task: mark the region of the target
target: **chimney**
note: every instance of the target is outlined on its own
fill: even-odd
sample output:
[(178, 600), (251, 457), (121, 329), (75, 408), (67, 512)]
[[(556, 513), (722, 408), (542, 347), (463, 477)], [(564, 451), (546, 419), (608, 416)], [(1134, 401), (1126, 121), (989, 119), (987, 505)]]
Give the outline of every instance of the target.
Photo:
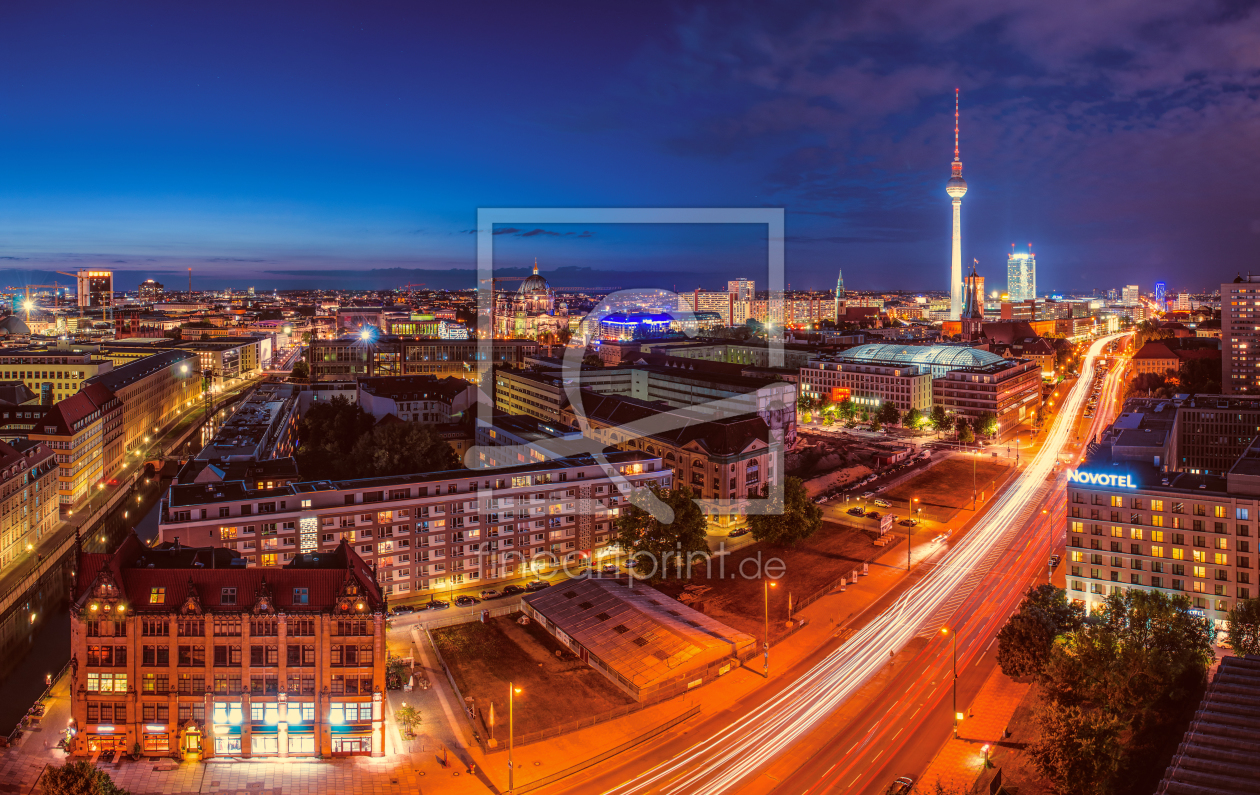
[(177, 552), (180, 550), (180, 541), (178, 535), (174, 539), (173, 549)]

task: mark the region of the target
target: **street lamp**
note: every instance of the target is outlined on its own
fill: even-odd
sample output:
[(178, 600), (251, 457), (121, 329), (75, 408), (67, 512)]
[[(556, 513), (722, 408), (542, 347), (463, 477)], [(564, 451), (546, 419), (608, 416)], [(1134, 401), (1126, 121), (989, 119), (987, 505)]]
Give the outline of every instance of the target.
[(765, 624), (764, 629), (765, 633), (764, 650), (764, 661), (763, 676), (768, 679), (769, 667), (769, 639), (768, 628), (769, 624), (768, 619), (768, 596), (769, 588), (777, 586), (777, 583), (766, 580), (763, 580), (764, 601), (765, 611)]
[(952, 632), (946, 627), (942, 627), (941, 633), (951, 637), (953, 646), (953, 697), (954, 725), (953, 732), (956, 739), (958, 736), (958, 723), (960, 714), (957, 710), (957, 663), (956, 644), (957, 634)]
[(514, 726), (514, 694), (521, 694), (521, 689), (514, 687), (513, 683), (509, 682), (509, 754), (508, 758), (509, 766), (509, 783), (508, 790), (510, 793), (514, 786), (514, 773), (513, 756), (514, 740), (513, 736)]

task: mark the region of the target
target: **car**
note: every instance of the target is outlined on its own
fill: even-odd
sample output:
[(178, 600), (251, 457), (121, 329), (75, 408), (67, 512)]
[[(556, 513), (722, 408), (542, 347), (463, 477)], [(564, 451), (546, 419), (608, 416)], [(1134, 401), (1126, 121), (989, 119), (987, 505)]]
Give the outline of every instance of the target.
[(410, 614), (416, 612), (416, 607), (409, 605), (397, 605), (390, 608), (390, 615), (399, 615)]
[(450, 602), (434, 599), (427, 603), (427, 609), (434, 610), (440, 610), (450, 608)]
[(861, 495), (862, 499), (869, 499), (876, 495), (874, 491), (867, 491)]
[(879, 512), (873, 511), (866, 514), (866, 518), (878, 520), (882, 518), (882, 516)]
[(865, 515), (863, 509), (859, 507), (850, 508), (847, 512), (850, 515), (859, 517)]
[(614, 563), (610, 563), (602, 566), (600, 571), (605, 574), (615, 574), (619, 572), (619, 567)]
[(733, 529), (729, 532), (728, 537), (733, 538), (741, 537), (749, 533), (749, 529), (742, 527)]
[(909, 777), (900, 777), (890, 784), (886, 791), (886, 795), (908, 795), (912, 790), (914, 783), (913, 779)]
[(1061, 557), (1056, 554), (1051, 556), (1049, 563), (1051, 568), (1057, 568), (1061, 561)]
[(536, 592), (551, 586), (550, 582), (542, 580), (537, 580), (529, 582), (524, 589), (529, 592)]
[(496, 589), (487, 589), (480, 592), (480, 598), (483, 600), (497, 599), (500, 595)]
[(462, 595), (455, 599), (456, 606), (466, 607), (478, 604), (480, 600), (470, 596)]
[(509, 596), (519, 594), (525, 592), (525, 588), (517, 585), (508, 585), (503, 588), (502, 595), (505, 596)]
[(872, 504), (884, 508), (888, 508), (892, 507), (891, 503), (884, 499), (880, 498), (872, 499)]

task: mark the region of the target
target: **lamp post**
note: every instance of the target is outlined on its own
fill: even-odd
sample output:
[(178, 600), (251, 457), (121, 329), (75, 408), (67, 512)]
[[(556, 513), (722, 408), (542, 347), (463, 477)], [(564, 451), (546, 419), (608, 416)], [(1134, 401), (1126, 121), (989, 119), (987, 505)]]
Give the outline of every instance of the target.
[(513, 757), (514, 739), (513, 735), (514, 729), (514, 695), (521, 692), (520, 688), (515, 688), (513, 683), (509, 682), (509, 739), (508, 746), (509, 782), (508, 791), (510, 792), (514, 786), (514, 770)]
[(959, 714), (957, 710), (957, 662), (956, 645), (957, 633), (952, 633), (948, 627), (943, 627), (941, 631), (944, 635), (951, 636), (953, 651), (953, 708), (954, 712), (953, 733), (956, 739), (958, 736), (958, 718)]
[(768, 679), (769, 669), (769, 639), (768, 628), (769, 624), (768, 619), (768, 593), (770, 587), (776, 587), (777, 583), (771, 582), (767, 580), (763, 580), (764, 604), (765, 609), (764, 626), (765, 637), (764, 644), (764, 661), (763, 676)]

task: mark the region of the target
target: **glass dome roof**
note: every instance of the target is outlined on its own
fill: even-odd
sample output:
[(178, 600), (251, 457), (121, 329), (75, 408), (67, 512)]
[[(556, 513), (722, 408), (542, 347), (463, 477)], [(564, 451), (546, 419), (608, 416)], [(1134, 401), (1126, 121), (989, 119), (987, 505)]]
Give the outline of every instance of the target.
[(910, 346), (891, 344), (868, 344), (855, 347), (841, 353), (840, 358), (853, 362), (888, 365), (893, 364), (908, 364), (947, 369), (955, 369), (967, 367), (982, 367), (1005, 361), (1003, 357), (994, 353), (964, 346)]

